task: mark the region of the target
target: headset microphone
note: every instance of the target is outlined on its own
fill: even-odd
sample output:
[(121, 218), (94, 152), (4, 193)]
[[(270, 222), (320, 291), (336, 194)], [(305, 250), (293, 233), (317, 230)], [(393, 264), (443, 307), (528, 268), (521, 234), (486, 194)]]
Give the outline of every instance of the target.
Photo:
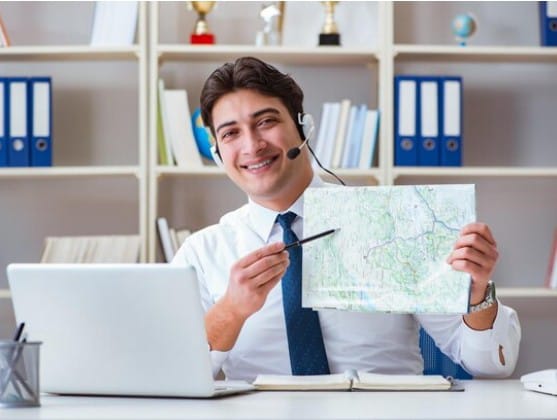
[(298, 113), (298, 122), (302, 128), (303, 133), (305, 137), (301, 145), (297, 147), (289, 149), (287, 153), (287, 157), (291, 160), (297, 158), (301, 151), (306, 145), (317, 163), (319, 167), (327, 173), (333, 176), (338, 182), (344, 186), (346, 185), (344, 181), (331, 171), (323, 166), (308, 143), (312, 136), (315, 129), (315, 126), (313, 118), (310, 114), (304, 114)]
[(291, 160), (297, 158), (303, 148), (307, 145), (308, 141), (312, 138), (313, 133), (315, 129), (315, 126), (313, 118), (310, 114), (304, 113), (298, 113), (298, 124), (301, 126), (304, 137), (302, 144), (296, 147), (289, 149), (287, 153), (287, 157)]
[(301, 150), (306, 143), (307, 141), (306, 139), (303, 144), (300, 146), (293, 148), (289, 149), (287, 153), (287, 157), (291, 160), (295, 159), (301, 152)]

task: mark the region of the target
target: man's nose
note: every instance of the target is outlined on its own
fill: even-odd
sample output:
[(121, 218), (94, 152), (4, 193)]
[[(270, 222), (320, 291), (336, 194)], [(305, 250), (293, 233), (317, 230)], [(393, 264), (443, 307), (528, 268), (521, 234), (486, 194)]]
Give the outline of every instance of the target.
[(255, 154), (266, 147), (266, 141), (262, 137), (258, 131), (253, 129), (247, 131), (245, 137), (244, 136), (243, 149), (244, 153)]

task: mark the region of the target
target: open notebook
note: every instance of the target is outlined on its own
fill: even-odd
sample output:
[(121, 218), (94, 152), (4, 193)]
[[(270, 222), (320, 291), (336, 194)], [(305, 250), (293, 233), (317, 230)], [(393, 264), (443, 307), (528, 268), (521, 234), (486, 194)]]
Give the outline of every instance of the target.
[(452, 390), (453, 384), (452, 380), (439, 375), (391, 375), (371, 373), (353, 370), (348, 370), (344, 373), (325, 375), (294, 376), (286, 375), (259, 375), (253, 383), (257, 390), (298, 390), (302, 391), (319, 390), (344, 390), (409, 391), (445, 391)]

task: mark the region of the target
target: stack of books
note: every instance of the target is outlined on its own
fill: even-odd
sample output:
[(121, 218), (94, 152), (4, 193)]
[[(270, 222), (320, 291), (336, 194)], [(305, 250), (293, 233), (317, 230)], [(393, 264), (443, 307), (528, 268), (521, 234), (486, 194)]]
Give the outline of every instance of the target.
[(327, 102), (323, 104), (319, 132), (316, 140), (312, 146), (319, 160), (324, 167), (340, 168), (367, 169), (373, 166), (378, 134), (379, 122), (379, 111), (370, 109), (365, 104), (359, 105), (353, 105), (349, 99), (345, 99), (340, 102)]
[(134, 41), (136, 29), (138, 10), (138, 1), (124, 1), (120, 2), (108, 1), (100, 1), (96, 3), (91, 39), (91, 46), (123, 46), (132, 45)]
[(158, 120), (157, 124), (158, 134), (158, 148), (159, 164), (172, 166), (176, 164), (177, 166), (189, 169), (195, 169), (202, 168), (204, 165), (196, 142), (192, 125), (191, 114), (188, 102), (188, 95), (186, 89), (165, 89), (164, 81), (160, 78), (158, 89)]
[(105, 236), (85, 236), (63, 237), (47, 237), (45, 241), (45, 247), (41, 259), (41, 263), (137, 263), (139, 260), (141, 241), (138, 235), (109, 235)]
[(165, 262), (171, 262), (174, 256), (187, 237), (191, 235), (191, 231), (187, 229), (175, 229), (169, 227), (167, 219), (163, 217), (159, 217), (157, 220), (157, 230), (159, 241)]

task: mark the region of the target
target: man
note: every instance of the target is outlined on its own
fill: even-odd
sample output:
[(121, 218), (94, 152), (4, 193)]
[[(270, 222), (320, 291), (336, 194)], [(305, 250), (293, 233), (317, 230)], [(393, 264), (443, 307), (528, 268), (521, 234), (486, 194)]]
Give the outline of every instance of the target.
[[(201, 94), (202, 118), (214, 135), (220, 158), (229, 178), (249, 196), (249, 203), (223, 216), (219, 223), (202, 230), (189, 237), (176, 255), (173, 263), (193, 265), (197, 271), (206, 315), (205, 322), (215, 373), (222, 369), (228, 378), (251, 380), (259, 373), (300, 374), (339, 373), (351, 368), (382, 373), (422, 374), (423, 365), (418, 342), (420, 324), (433, 337), (443, 351), (475, 376), (502, 377), (511, 374), (516, 363), (521, 332), (516, 312), (496, 301), (492, 304), (484, 303), (477, 312), (461, 316), (404, 315), (361, 313), (327, 310), (316, 312), (300, 308), (300, 254), (283, 249), (292, 236), (303, 238), (303, 194), (306, 188), (323, 186), (323, 182), (313, 172), (307, 147), (294, 160), (287, 157), (288, 151), (299, 146), (304, 139), (303, 128), (297, 124), (299, 113), (303, 114), (303, 92), (294, 80), (271, 66), (255, 58), (245, 57), (216, 69), (206, 81)], [(472, 275), (471, 304), (483, 302), (498, 255), (495, 241), (487, 225), (473, 222), (463, 229), (447, 262), (455, 269)]]

